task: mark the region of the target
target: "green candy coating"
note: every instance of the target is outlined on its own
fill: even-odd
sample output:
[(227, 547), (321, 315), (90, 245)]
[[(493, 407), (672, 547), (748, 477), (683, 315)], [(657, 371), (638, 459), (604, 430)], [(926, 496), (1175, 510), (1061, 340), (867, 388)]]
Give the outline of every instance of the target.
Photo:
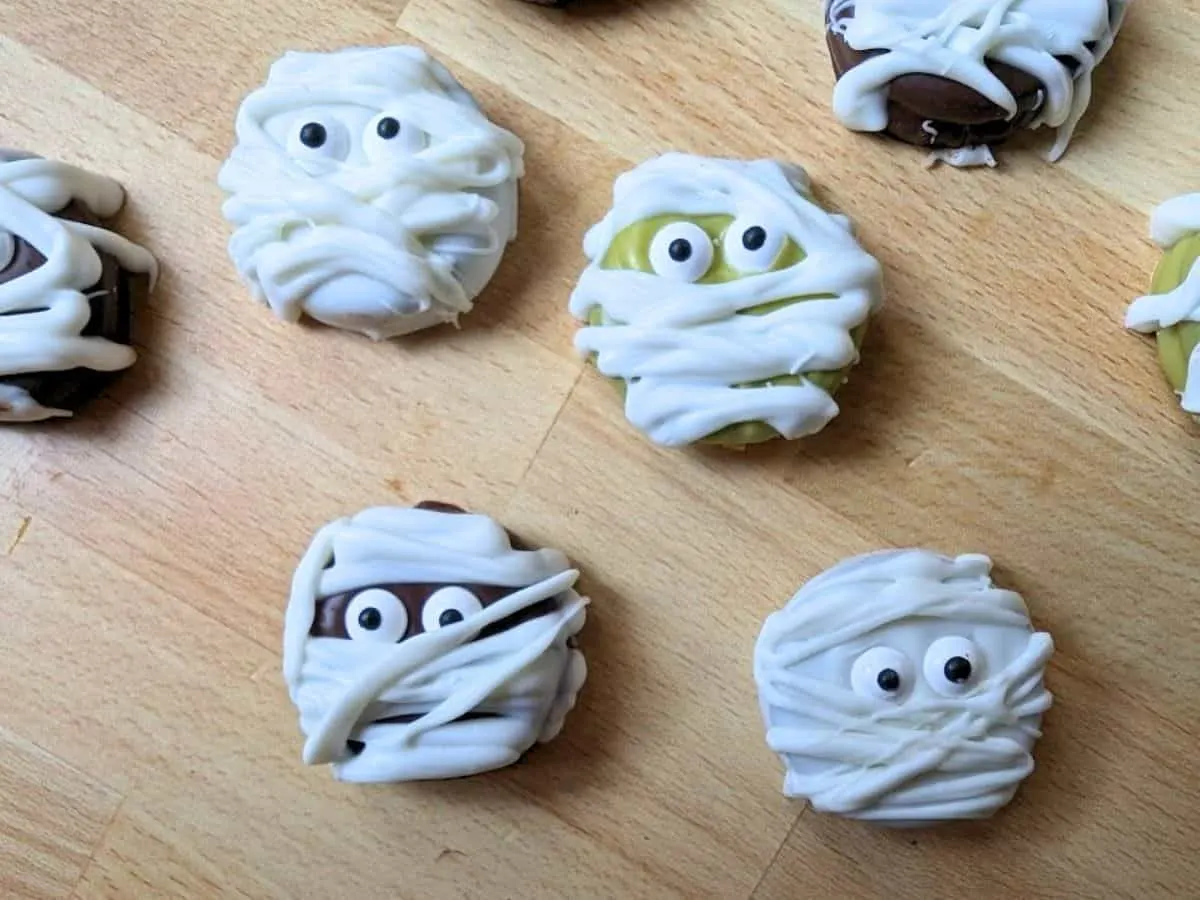
[[(614, 238), (600, 264), (601, 269), (637, 271), (655, 275), (650, 259), (650, 248), (656, 234), (667, 225), (686, 221), (701, 228), (713, 241), (713, 262), (696, 284), (721, 284), (738, 280), (749, 275), (734, 268), (725, 257), (723, 249), (726, 232), (735, 220), (731, 215), (694, 216), (663, 215), (644, 219), (626, 227)], [(703, 438), (700, 442), (735, 448), (760, 443), (782, 437), (775, 428), (763, 421), (738, 422)], [(799, 385), (806, 379), (833, 396), (846, 380), (852, 365), (839, 370), (811, 372), (800, 375), (783, 374), (767, 380), (734, 385), (747, 388), (771, 385)], [(774, 262), (766, 271), (781, 271), (802, 262), (806, 257), (804, 250), (789, 236)], [(795, 303), (827, 298), (832, 295), (810, 295), (775, 301), (745, 310), (740, 315), (765, 315)], [(621, 323), (606, 317), (601, 309), (595, 308), (589, 312), (588, 324), (599, 326)], [(860, 348), (867, 326), (865, 321), (851, 332), (855, 347)], [(615, 377), (615, 382), (624, 396), (626, 381)]]
[[(1200, 322), (1187, 321), (1158, 330), (1157, 338), (1160, 360), (1169, 382), (1176, 392), (1182, 392), (1186, 386), (1190, 356), (1200, 340)], [(1155, 294), (1165, 294), (1177, 288), (1187, 277), (1196, 260), (1200, 258), (1200, 232), (1184, 238), (1171, 247), (1164, 255), (1157, 268), (1152, 279), (1151, 292)]]

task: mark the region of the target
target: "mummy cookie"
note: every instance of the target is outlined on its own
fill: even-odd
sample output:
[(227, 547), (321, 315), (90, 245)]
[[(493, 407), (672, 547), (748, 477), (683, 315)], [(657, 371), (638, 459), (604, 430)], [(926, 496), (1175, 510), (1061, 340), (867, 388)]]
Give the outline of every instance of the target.
[(219, 185), (229, 194), (223, 213), (236, 229), (229, 246), (232, 260), (254, 295), (287, 322), (304, 316), (381, 340), (456, 319), (468, 310), (493, 275), (517, 224), (517, 182), (522, 173), (523, 143), (512, 134), (490, 123), (474, 100), (444, 67), (414, 46), (321, 53), (290, 52), (272, 66), (266, 84), (247, 96), (236, 117), (237, 143), (219, 175)]
[(826, 0), (827, 40), (838, 79), (833, 98), (834, 114), (848, 129), (866, 132), (884, 132), (902, 141), (931, 149), (930, 162), (942, 161), (958, 166), (995, 165), (990, 148), (1021, 130), (1047, 126), (1058, 130), (1048, 157), (1054, 162), (1062, 156), (1092, 97), (1092, 72), (1110, 50), (1127, 10), (1125, 0)]
[(65, 164), (14, 151), (0, 150), (0, 423), (22, 423), (71, 416), (137, 359), (131, 344), (134, 309), (146, 298), (156, 274), (155, 260), (148, 251), (103, 227), (100, 220), (116, 215), (125, 202), (125, 192), (115, 181)]
[(1126, 318), (1127, 327), (1145, 333), (1156, 333), (1160, 359), (1170, 384), (1181, 398), (1182, 409), (1200, 419), (1200, 193), (1177, 197), (1161, 206), (1153, 213), (1151, 231), (1153, 239), (1166, 251), (1154, 275), (1150, 295), (1139, 298), (1129, 308)]
[(848, 218), (827, 212), (812, 199), (808, 177), (800, 168), (771, 161), (745, 162), (672, 153), (652, 160), (617, 178), (612, 211), (586, 234), (584, 247), (589, 263), (569, 301), (572, 314), (585, 323), (575, 338), (576, 347), (623, 388), (627, 419), (657, 444), (672, 448), (703, 441), (737, 447), (778, 437), (797, 438), (819, 432), (840, 410), (832, 397), (856, 362), (869, 315), (881, 305), (881, 267), (856, 242)]
[(302, 759), (308, 764), (330, 764), (337, 779), (352, 782), (389, 782), (465, 777), (511, 764), (535, 744), (556, 737), (586, 678), (586, 666), (574, 640), (585, 621), (585, 601), (573, 588), (579, 574), (558, 550), (527, 548), (491, 519), (438, 502), (410, 508), (374, 508), (331, 524), (318, 533), (296, 571), (285, 622), (284, 675), (306, 739)]
[(952, 558), (921, 550), (901, 550), (865, 555), (841, 563), (806, 584), (783, 609), (767, 618), (756, 648), (754, 666), (769, 747), (780, 755), (786, 767), (784, 794), (808, 800), (815, 810), (897, 826), (925, 825), (943, 821), (986, 818), (1006, 804), (1034, 766), (1031, 753), (1051, 697), (1042, 684), (1043, 670), (1054, 649), (1049, 634), (1034, 631), (1021, 596), (993, 585), (988, 557), (971, 554)]

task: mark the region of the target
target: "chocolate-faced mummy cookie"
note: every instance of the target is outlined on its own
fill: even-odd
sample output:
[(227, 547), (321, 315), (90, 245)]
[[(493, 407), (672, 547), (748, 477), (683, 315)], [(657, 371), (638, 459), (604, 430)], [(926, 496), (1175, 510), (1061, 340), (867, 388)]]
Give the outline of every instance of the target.
[(443, 66), (416, 47), (391, 47), (324, 53), (288, 53), (272, 66), (266, 84), (246, 97), (236, 119), (237, 143), (220, 173), (219, 184), (229, 195), (223, 213), (237, 227), (229, 245), (232, 259), (255, 297), (288, 322), (303, 316), (382, 340), (459, 318), (489, 282), (517, 228), (517, 181), (522, 173), (523, 144), (513, 134), (490, 123), (473, 99)]
[(1166, 252), (1154, 275), (1150, 295), (1139, 298), (1129, 308), (1126, 318), (1127, 327), (1144, 333), (1156, 333), (1160, 358), (1170, 384), (1181, 397), (1182, 408), (1200, 419), (1200, 193), (1178, 197), (1160, 206), (1152, 216), (1151, 235)]
[(1049, 159), (1061, 158), (1091, 99), (1093, 70), (1109, 51), (1125, 15), (1127, 0), (826, 0), (828, 43), (838, 80), (833, 97), (834, 113), (843, 124), (856, 131), (883, 132), (908, 143), (933, 149), (932, 159), (959, 165), (995, 164), (989, 148), (1022, 129), (1046, 126), (1058, 129)]
[(658, 445), (676, 447), (702, 441), (740, 447), (778, 437), (797, 438), (819, 431), (840, 411), (832, 396), (855, 364), (868, 317), (881, 304), (881, 267), (856, 242), (848, 219), (825, 211), (811, 197), (808, 179), (802, 169), (770, 161), (747, 162), (668, 153), (617, 178), (612, 211), (586, 234), (584, 249), (590, 262), (569, 301), (572, 314), (586, 323), (574, 339), (578, 350), (592, 357), (600, 372), (618, 381), (624, 391), (626, 418)]
[(124, 190), (115, 181), (65, 164), (13, 151), (0, 150), (0, 423), (30, 422), (71, 415), (100, 392), (116, 373), (131, 366), (137, 357), (131, 345), (134, 308), (147, 296), (156, 274), (155, 260), (146, 250), (101, 226), (101, 219), (115, 216), (125, 202)]
[(284, 674), (306, 738), (302, 759), (309, 764), (330, 764), (339, 781), (384, 782), (450, 778), (470, 775), (510, 765), (536, 743), (548, 741), (557, 735), (586, 677), (586, 666), (574, 639), (585, 622), (585, 600), (572, 589), (579, 574), (557, 549), (529, 549), (491, 519), (444, 504), (426, 503), (413, 508), (374, 508), (321, 529), (296, 570), (285, 623)]
[(1007, 803), (1034, 766), (1031, 752), (1052, 697), (1043, 686), (1043, 670), (1054, 649), (1049, 634), (1034, 631), (1021, 596), (993, 585), (987, 556), (967, 555), (951, 558), (919, 549), (868, 554), (843, 562), (806, 584), (783, 609), (767, 618), (756, 648), (754, 666), (769, 747), (781, 756), (786, 766), (785, 795), (807, 799), (816, 810), (896, 826), (926, 825), (941, 821), (986, 818)]

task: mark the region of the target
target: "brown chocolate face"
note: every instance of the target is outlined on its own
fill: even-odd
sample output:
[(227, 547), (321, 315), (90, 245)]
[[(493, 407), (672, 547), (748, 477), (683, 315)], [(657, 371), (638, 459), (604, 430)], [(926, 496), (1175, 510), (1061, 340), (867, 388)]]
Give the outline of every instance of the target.
[[(450, 583), (444, 584), (415, 583), (370, 585), (317, 600), (311, 636), (382, 642), (400, 642), (424, 633), (457, 623), (521, 589), (504, 586)], [(556, 598), (547, 598), (481, 630), (476, 639), (483, 639), (549, 613), (558, 607)], [(415, 508), (450, 514), (465, 514), (465, 510), (454, 505), (431, 501), (419, 503)], [(528, 548), (510, 533), (510, 541), (516, 550)]]
[[(1018, 114), (1010, 120), (1005, 111), (971, 88), (949, 79), (927, 74), (904, 75), (892, 81), (889, 88), (889, 120), (886, 133), (906, 143), (933, 148), (955, 149), (966, 146), (993, 145), (1000, 143), (1033, 123), (1041, 109), (1045, 96), (1040, 81), (1028, 73), (998, 61), (988, 60), (988, 67), (1017, 100)], [(864, 61), (889, 51), (853, 49), (834, 29), (827, 29), (827, 41), (837, 78)], [(839, 12), (839, 20), (853, 17), (855, 9), (851, 6)], [(1073, 59), (1060, 57), (1060, 61), (1072, 69), (1077, 65)]]
[[(133, 307), (144, 299), (149, 289), (149, 277), (141, 273), (131, 273), (121, 268), (116, 258), (101, 250), (97, 250), (103, 266), (100, 279), (84, 293), (89, 297), (91, 317), (81, 334), (85, 336), (100, 336), (121, 344), (132, 344)], [(82, 369), (58, 372), (25, 373), (0, 377), (0, 383), (15, 385), (28, 392), (37, 402), (46, 407), (76, 410), (92, 399), (119, 374)], [(20, 235), (13, 235), (13, 249), (11, 259), (0, 261), (0, 285), (32, 273), (46, 263), (45, 256)], [(54, 215), (58, 218), (101, 227), (101, 221), (85, 203), (75, 200)], [(28, 154), (0, 150), (0, 163), (29, 158)]]

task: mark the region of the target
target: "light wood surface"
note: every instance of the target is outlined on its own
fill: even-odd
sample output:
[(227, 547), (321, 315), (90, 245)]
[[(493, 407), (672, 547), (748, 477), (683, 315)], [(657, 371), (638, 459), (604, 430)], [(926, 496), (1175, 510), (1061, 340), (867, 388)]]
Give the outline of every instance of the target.
[[(831, 81), (815, 0), (581, 1), (571, 16), (508, 0), (10, 0), (0, 3), (0, 140), (119, 177), (132, 195), (120, 228), (158, 253), (166, 273), (143, 322), (141, 363), (81, 419), (0, 435), (0, 897), (487, 898), (1200, 898), (1200, 615), (1199, 435), (1177, 409), (1148, 341), (1122, 331), (1124, 305), (1144, 288), (1158, 254), (1145, 237), (1148, 210), (1168, 196), (1200, 187), (1195, 72), (1200, 63), (1200, 13), (1190, 0), (1138, 3), (1097, 83), (1097, 101), (1061, 165), (1043, 163), (1035, 139), (993, 171), (926, 171), (913, 151), (842, 130), (828, 112)], [(615, 393), (573, 355), (566, 296), (582, 265), (581, 232), (606, 210), (615, 174), (665, 149), (797, 160), (808, 167), (823, 198), (851, 214), (887, 271), (889, 296), (834, 424), (816, 439), (739, 454), (656, 451), (625, 425)], [(528, 147), (521, 236), (465, 327), (380, 345), (327, 329), (281, 325), (248, 299), (228, 262), (215, 178), (239, 99), (283, 50), (414, 41), (434, 51)], [(281, 619), (292, 566), (317, 525), (365, 505), (433, 498), (468, 504), (577, 559), (594, 606), (583, 642), (593, 675), (562, 736), (510, 770), (456, 783), (358, 789), (300, 764), (298, 724), (279, 677)], [(990, 553), (1060, 646), (1047, 680), (1057, 697), (1031, 778), (1010, 808), (986, 825), (897, 834), (821, 817), (780, 796), (781, 768), (764, 743), (749, 666), (760, 622), (806, 579), (848, 554), (904, 544)]]

